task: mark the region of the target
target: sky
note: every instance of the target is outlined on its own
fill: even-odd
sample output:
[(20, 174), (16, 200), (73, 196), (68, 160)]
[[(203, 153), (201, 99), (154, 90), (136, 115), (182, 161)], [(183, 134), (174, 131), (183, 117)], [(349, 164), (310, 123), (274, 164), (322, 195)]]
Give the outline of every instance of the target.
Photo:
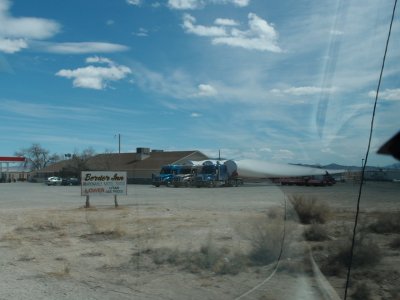
[[(246, 158), (277, 162), (294, 163), (360, 165), (366, 153), (374, 103), (394, 1), (357, 0), (353, 1), (288, 0), (280, 1), (250, 0), (57, 0), (0, 0), (0, 104), (1, 156), (10, 156), (34, 143), (62, 156), (67, 153), (78, 153), (90, 147), (98, 153), (118, 152), (118, 135), (121, 142), (121, 152), (135, 151), (137, 147), (167, 150), (198, 150), (208, 155), (236, 159)], [(377, 106), (368, 165), (383, 166), (397, 162), (389, 156), (376, 154), (377, 148), (400, 130), (400, 18), (397, 10), (392, 30)]]

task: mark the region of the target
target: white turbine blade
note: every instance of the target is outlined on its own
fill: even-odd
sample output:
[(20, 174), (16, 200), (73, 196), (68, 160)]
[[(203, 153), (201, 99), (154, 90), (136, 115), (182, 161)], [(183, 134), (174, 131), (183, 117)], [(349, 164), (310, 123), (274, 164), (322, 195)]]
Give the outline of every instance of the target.
[[(238, 175), (241, 177), (266, 178), (283, 177), (309, 176), (318, 175), (325, 175), (327, 170), (323, 169), (285, 164), (274, 163), (263, 161), (245, 159), (247, 160), (243, 160), (235, 161), (237, 168)], [(328, 172), (331, 173), (338, 173), (336, 169), (334, 172)]]

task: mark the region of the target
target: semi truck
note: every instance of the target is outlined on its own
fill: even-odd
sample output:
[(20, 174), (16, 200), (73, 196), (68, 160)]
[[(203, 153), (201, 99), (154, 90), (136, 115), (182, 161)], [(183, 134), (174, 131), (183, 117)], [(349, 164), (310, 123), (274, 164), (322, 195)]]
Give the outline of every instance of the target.
[(174, 184), (178, 181), (183, 180), (183, 178), (188, 178), (191, 174), (192, 170), (192, 166), (173, 164), (175, 165), (170, 165), (162, 166), (162, 167), (159, 174), (158, 175), (154, 174), (152, 174), (152, 184), (157, 187), (162, 186), (160, 185), (170, 186)]
[(206, 160), (208, 161), (192, 162), (192, 165), (171, 165), (163, 166), (158, 175), (153, 174), (152, 178), (152, 182), (154, 186), (158, 187), (162, 185), (178, 187), (188, 187), (192, 186), (197, 187), (235, 186), (243, 184), (243, 180), (237, 176), (236, 169), (232, 169), (227, 162)]

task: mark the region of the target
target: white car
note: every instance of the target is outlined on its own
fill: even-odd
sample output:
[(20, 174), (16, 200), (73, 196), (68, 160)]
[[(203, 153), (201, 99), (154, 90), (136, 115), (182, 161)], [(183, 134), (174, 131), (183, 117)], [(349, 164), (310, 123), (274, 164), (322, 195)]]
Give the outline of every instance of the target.
[(49, 177), (45, 182), (48, 186), (53, 185), (61, 185), (62, 181), (63, 180), (59, 177)]

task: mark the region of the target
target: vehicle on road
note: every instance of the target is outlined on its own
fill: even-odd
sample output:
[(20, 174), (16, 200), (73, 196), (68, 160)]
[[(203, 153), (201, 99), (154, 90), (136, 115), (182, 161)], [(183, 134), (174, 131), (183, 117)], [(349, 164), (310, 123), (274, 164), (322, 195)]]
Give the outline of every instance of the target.
[(61, 185), (62, 181), (63, 180), (59, 177), (58, 177), (52, 176), (54, 177), (49, 177), (45, 182), (48, 186), (53, 185)]
[(61, 184), (62, 185), (66, 186), (79, 185), (81, 184), (80, 180), (77, 178), (63, 178)]

